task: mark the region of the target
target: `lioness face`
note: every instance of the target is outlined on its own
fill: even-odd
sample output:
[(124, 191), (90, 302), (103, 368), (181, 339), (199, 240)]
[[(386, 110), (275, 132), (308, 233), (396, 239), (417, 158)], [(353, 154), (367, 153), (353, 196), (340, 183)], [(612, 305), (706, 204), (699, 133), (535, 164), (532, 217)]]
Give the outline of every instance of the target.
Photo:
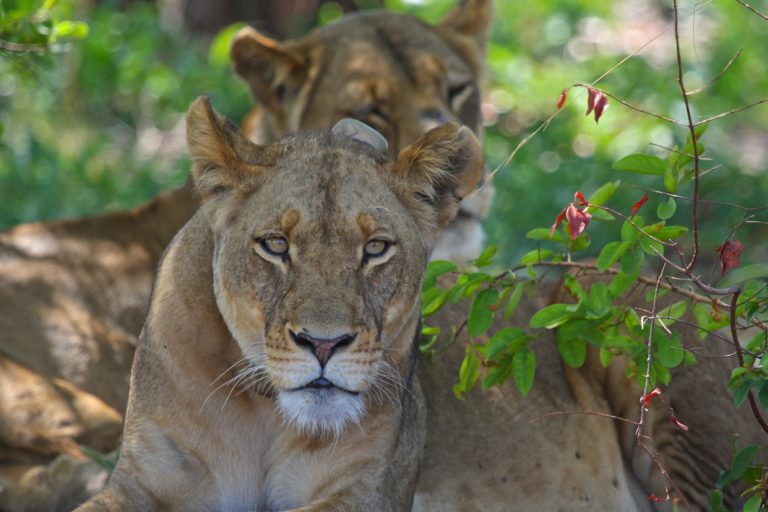
[(380, 131), (387, 139), (391, 148), (390, 156), (396, 156), (399, 149), (432, 128), (451, 121), (458, 121), (479, 134), (481, 130), (478, 81), (484, 50), (484, 37), (489, 17), (490, 1), (470, 1), (438, 26), (429, 26), (410, 16), (384, 12), (373, 12), (350, 15), (299, 40), (282, 44), (271, 40), (248, 28), (239, 33), (232, 45), (232, 59), (236, 70), (249, 84), (265, 110), (262, 123), (270, 126), (269, 134), (255, 134), (256, 139), (270, 138), (301, 129), (326, 129), (342, 118), (356, 118)]
[(460, 198), (471, 190), (482, 171), (482, 158), (477, 140), (468, 129), (449, 124), (432, 131), (402, 151), (394, 163), (368, 145), (332, 132), (287, 137), (267, 147), (254, 146), (200, 102), (190, 110), (188, 136), (196, 164), (193, 174), (215, 237), (214, 288), (219, 310), (248, 363), (245, 377), (261, 392), (274, 395), (283, 414), (292, 424), (311, 433), (341, 432), (346, 425), (359, 420), (369, 406), (395, 399), (408, 378), (419, 315), (421, 277), (438, 232), (454, 215)]

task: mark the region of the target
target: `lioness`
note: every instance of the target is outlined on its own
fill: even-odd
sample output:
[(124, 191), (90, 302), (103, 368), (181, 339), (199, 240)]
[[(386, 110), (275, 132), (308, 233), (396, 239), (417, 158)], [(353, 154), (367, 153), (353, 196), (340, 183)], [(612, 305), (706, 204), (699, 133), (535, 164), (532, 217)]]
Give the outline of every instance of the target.
[[(104, 451), (115, 446), (128, 393), (128, 375), (134, 349), (148, 303), (153, 275), (161, 254), (174, 235), (199, 207), (189, 183), (135, 209), (76, 220), (32, 223), (0, 233), (0, 437), (0, 507), (4, 504), (3, 476), (17, 480), (2, 468), (3, 463), (39, 464), (60, 453), (76, 453), (78, 442)], [(462, 1), (442, 22), (432, 28), (406, 15), (378, 12), (360, 14), (317, 30), (305, 38), (280, 45), (248, 29), (238, 36), (232, 49), (237, 71), (247, 80), (262, 106), (246, 122), (248, 134), (262, 144), (298, 129), (326, 129), (343, 117), (356, 117), (378, 128), (388, 139), (391, 156), (436, 124), (455, 119), (479, 131), (479, 78), (483, 64), (485, 37), (490, 17), (491, 0)], [(466, 201), (443, 237), (439, 257), (463, 258), (475, 254), (483, 241), (479, 220), (488, 206), (490, 187), (484, 187), (483, 194)], [(16, 503), (34, 492), (25, 487)]]
[(188, 114), (188, 144), (194, 160), (193, 178), (203, 206), (175, 238), (161, 262), (147, 319), (135, 358), (121, 456), (106, 490), (78, 510), (409, 510), (424, 440), (423, 397), (414, 374), (419, 333), (421, 277), (438, 233), (456, 213), (460, 199), (472, 190), (482, 173), (482, 150), (470, 129), (453, 124), (435, 128), (401, 151), (394, 163), (369, 145), (331, 131), (290, 136), (268, 146), (256, 146), (214, 112), (204, 98), (194, 103)]

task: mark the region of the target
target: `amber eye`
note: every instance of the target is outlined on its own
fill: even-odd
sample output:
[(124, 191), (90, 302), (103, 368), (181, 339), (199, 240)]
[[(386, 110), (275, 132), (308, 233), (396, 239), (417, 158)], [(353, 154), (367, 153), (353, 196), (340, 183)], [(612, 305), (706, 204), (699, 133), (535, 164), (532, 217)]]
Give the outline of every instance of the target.
[(278, 236), (269, 236), (261, 239), (259, 242), (264, 251), (271, 255), (283, 257), (287, 254), (289, 246), (288, 241), (284, 237)]
[(366, 243), (364, 250), (364, 254), (366, 258), (377, 257), (384, 255), (387, 251), (391, 245), (389, 241), (377, 239), (375, 239)]

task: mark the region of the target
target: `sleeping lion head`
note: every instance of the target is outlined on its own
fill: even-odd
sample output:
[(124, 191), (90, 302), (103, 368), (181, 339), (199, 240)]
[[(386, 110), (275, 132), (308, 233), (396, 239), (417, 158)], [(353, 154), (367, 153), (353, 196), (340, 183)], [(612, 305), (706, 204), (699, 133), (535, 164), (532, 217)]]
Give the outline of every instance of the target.
[(213, 277), (216, 302), (224, 321), (248, 362), (243, 381), (274, 397), (284, 418), (310, 433), (339, 432), (350, 423), (359, 421), (368, 408), (387, 401), (397, 402), (397, 394), (403, 392), (413, 368), (413, 349), (419, 321), (421, 279), (432, 247), (440, 231), (455, 214), (461, 198), (473, 189), (482, 172), (481, 148), (471, 130), (451, 123), (432, 130), (399, 152), (393, 162), (373, 135), (356, 121), (344, 120), (331, 131), (292, 135), (268, 146), (255, 145), (213, 111), (206, 100), (198, 100), (188, 115), (188, 140), (194, 162), (193, 175), (214, 238)]

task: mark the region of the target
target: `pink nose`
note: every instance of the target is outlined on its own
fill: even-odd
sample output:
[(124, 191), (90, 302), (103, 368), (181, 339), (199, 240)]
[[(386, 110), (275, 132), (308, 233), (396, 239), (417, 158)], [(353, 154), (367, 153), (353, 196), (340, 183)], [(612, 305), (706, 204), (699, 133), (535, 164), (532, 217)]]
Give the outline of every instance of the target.
[(336, 350), (350, 345), (356, 339), (356, 334), (346, 334), (333, 338), (318, 338), (306, 333), (296, 333), (289, 331), (292, 338), (297, 345), (301, 347), (306, 347), (310, 349), (318, 360), (322, 369), (324, 368), (328, 361)]

